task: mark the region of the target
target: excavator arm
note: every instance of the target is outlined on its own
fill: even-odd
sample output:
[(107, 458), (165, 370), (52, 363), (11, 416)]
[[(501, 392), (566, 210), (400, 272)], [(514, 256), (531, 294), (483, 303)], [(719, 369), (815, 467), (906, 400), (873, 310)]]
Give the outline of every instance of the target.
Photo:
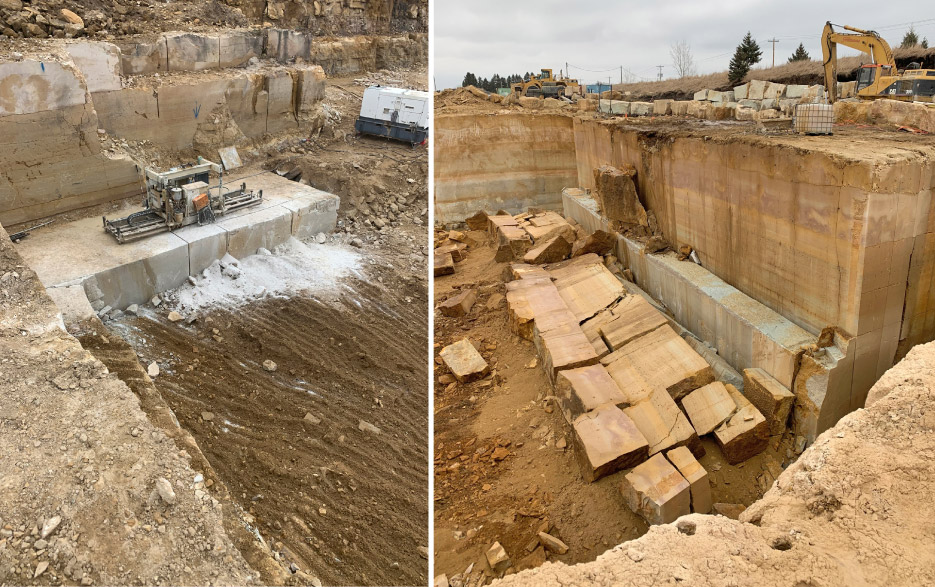
[(837, 67), (837, 43), (852, 48), (869, 55), (874, 64), (889, 65), (896, 72), (896, 66), (890, 45), (875, 32), (847, 26), (840, 26), (851, 33), (839, 33), (834, 31), (833, 25), (830, 21), (825, 24), (822, 36), (822, 43), (823, 61), (825, 76), (825, 86), (828, 92), (829, 100), (833, 103), (836, 99)]

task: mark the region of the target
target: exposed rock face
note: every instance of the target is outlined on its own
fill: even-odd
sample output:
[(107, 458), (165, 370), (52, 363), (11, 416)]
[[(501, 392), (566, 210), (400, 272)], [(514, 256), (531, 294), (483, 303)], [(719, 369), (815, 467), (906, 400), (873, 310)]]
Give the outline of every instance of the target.
[[(873, 387), (867, 409), (851, 413), (817, 439), (796, 462), (789, 466), (765, 496), (740, 515), (740, 520), (692, 514), (679, 520), (695, 522), (694, 535), (681, 534), (675, 524), (654, 526), (640, 539), (623, 543), (590, 563), (572, 566), (555, 563), (507, 577), (495, 585), (516, 586), (555, 584), (586, 586), (634, 585), (651, 584), (661, 576), (678, 578), (685, 584), (733, 583), (748, 585), (774, 585), (789, 581), (789, 576), (806, 577), (813, 585), (850, 586), (857, 575), (867, 584), (916, 585), (935, 582), (935, 551), (918, 547), (919, 540), (931, 537), (931, 519), (921, 514), (935, 498), (935, 459), (935, 396), (930, 391), (935, 382), (935, 343), (915, 347)], [(867, 546), (872, 544), (886, 544), (886, 553)]]
[(595, 194), (604, 216), (612, 222), (623, 224), (648, 226), (646, 211), (638, 197), (635, 182), (636, 170), (632, 167), (620, 169), (607, 165), (594, 170)]

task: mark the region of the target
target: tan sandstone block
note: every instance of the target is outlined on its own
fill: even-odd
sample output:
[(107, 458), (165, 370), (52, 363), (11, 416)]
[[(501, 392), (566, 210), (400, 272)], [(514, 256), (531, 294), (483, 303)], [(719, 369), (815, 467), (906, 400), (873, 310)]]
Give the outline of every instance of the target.
[(743, 371), (744, 385), (744, 395), (760, 412), (767, 420), (771, 434), (775, 435), (784, 433), (795, 398), (794, 394), (764, 370), (759, 368), (748, 368)]
[(603, 339), (611, 350), (616, 350), (628, 343), (668, 323), (666, 318), (640, 295), (628, 295), (613, 310), (615, 318), (601, 327), (600, 331)]
[(545, 370), (553, 384), (559, 371), (597, 364), (600, 360), (578, 324), (575, 323), (546, 332), (540, 332), (537, 324), (534, 330), (534, 342)]
[(679, 447), (666, 453), (667, 458), (671, 462), (690, 485), (691, 506), (693, 513), (709, 514), (712, 508), (712, 501), (710, 484), (707, 472), (686, 447)]
[(623, 410), (631, 419), (649, 443), (649, 454), (651, 455), (680, 446), (686, 446), (699, 458), (705, 454), (704, 449), (697, 435), (686, 417), (667, 393), (662, 390), (653, 390), (648, 398)]
[(607, 405), (581, 415), (574, 422), (576, 449), (582, 476), (585, 480), (591, 482), (618, 470), (634, 467), (648, 458), (648, 443), (628, 416), (615, 405)]
[(524, 262), (530, 264), (538, 264), (558, 262), (568, 257), (571, 252), (572, 245), (564, 237), (559, 235), (544, 241), (530, 249), (523, 257)]
[(682, 406), (697, 434), (702, 435), (709, 434), (729, 418), (736, 408), (735, 403), (722, 382), (715, 381), (692, 392), (683, 398)]
[(449, 317), (460, 317), (468, 314), (476, 301), (476, 291), (472, 288), (464, 291), (447, 299), (439, 304), (439, 308), (442, 314)]
[(556, 380), (556, 394), (561, 400), (563, 407), (563, 412), (570, 423), (575, 421), (581, 415), (608, 404), (622, 409), (629, 406), (626, 398), (602, 365), (591, 365), (580, 368), (565, 370), (559, 373)]
[(464, 383), (476, 380), (486, 376), (489, 370), (489, 366), (468, 339), (465, 338), (442, 349), (440, 356), (458, 381)]
[(737, 464), (765, 450), (769, 441), (769, 426), (766, 420), (756, 407), (751, 403), (731, 385), (725, 385), (735, 403), (737, 409), (734, 414), (715, 431), (715, 438), (727, 461), (731, 464)]
[(635, 468), (625, 476), (621, 490), (630, 509), (642, 517), (650, 524), (663, 524), (672, 522), (681, 516), (690, 514), (690, 485), (672, 464), (661, 454), (657, 454)]

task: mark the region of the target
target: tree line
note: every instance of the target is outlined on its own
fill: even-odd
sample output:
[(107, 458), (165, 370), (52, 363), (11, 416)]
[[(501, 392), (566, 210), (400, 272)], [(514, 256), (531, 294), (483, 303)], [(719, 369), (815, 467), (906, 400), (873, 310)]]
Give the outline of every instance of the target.
[(527, 72), (525, 76), (518, 74), (512, 74), (504, 77), (496, 73), (488, 79), (483, 77), (478, 78), (474, 73), (469, 72), (465, 74), (462, 84), (462, 88), (472, 85), (476, 87), (492, 93), (497, 91), (498, 88), (509, 88), (515, 83), (521, 83), (524, 79), (528, 79), (534, 74)]

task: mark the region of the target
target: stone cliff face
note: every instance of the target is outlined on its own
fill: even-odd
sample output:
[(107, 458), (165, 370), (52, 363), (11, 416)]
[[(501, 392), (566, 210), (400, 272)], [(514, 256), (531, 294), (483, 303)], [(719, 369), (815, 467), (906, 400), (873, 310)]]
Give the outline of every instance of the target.
[(163, 3), (155, 0), (96, 0), (89, 2), (77, 2), (73, 0), (0, 0), (0, 38), (88, 38), (111, 40), (128, 35), (159, 33), (179, 29), (202, 32), (223, 27), (269, 26), (291, 28), (308, 31), (318, 35), (365, 35), (428, 31), (428, 0), (218, 0)]

